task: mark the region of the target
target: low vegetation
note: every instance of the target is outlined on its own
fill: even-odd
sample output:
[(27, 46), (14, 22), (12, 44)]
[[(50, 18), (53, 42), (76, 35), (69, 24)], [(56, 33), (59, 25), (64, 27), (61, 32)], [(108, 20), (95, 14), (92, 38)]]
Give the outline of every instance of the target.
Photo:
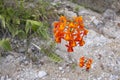
[[(35, 37), (40, 37), (40, 40), (50, 41), (48, 40), (51, 38), (50, 31), (50, 26), (49, 19), (54, 16), (57, 16), (57, 13), (54, 13), (53, 9), (55, 8), (53, 7), (52, 7), (50, 3), (43, 0), (38, 0), (38, 2), (36, 2), (32, 0), (27, 1), (25, 0), (7, 0), (9, 1), (4, 0), (0, 0), (0, 48), (1, 48), (6, 51), (12, 50), (12, 48), (10, 42), (11, 39), (16, 39), (22, 40), (26, 39), (27, 41), (26, 54), (27, 52), (28, 47), (30, 44), (30, 40)], [(49, 52), (51, 53), (52, 49), (48, 49), (51, 50), (46, 52), (45, 48), (42, 48), (43, 53), (46, 53), (49, 58), (55, 59), (52, 57), (60, 58), (54, 52), (51, 54), (49, 54)], [(55, 61), (54, 59), (53, 61)], [(48, 11), (50, 12), (47, 12)], [(53, 15), (54, 14), (56, 15)]]

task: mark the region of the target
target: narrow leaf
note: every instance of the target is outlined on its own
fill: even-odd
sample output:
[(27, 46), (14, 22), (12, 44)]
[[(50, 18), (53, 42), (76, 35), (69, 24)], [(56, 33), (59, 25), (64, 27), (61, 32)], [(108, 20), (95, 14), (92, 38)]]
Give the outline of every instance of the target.
[(0, 40), (0, 47), (4, 49), (6, 51), (8, 51), (12, 50), (9, 39), (4, 39)]
[(42, 24), (43, 23), (36, 21), (32, 20), (28, 20), (26, 21), (26, 25), (25, 30), (27, 34), (30, 30), (37, 31), (37, 30)]
[(0, 14), (0, 18), (3, 28), (7, 27), (5, 25), (5, 18), (1, 15)]
[(42, 38), (47, 39), (49, 38), (49, 36), (46, 29), (38, 29), (37, 32)]
[(58, 63), (63, 61), (63, 60), (60, 56), (55, 53), (51, 53), (51, 52), (45, 49), (41, 48), (35, 44), (33, 43), (32, 42), (33, 46), (34, 46), (38, 49), (40, 50), (45, 54), (54, 62)]
[(26, 34), (23, 30), (17, 30), (14, 37), (17, 35), (19, 38), (26, 38), (27, 35)]

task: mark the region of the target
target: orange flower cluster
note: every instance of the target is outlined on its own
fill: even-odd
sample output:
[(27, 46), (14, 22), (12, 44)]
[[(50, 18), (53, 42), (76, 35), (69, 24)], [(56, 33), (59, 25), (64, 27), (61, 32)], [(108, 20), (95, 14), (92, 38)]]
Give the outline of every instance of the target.
[(86, 71), (88, 71), (91, 67), (91, 65), (93, 61), (92, 59), (85, 59), (84, 55), (83, 57), (80, 58), (79, 63), (80, 68), (81, 67), (85, 66), (86, 67)]
[(53, 23), (54, 29), (53, 27), (53, 31), (55, 39), (55, 40), (57, 43), (61, 43), (62, 38), (63, 39), (69, 42), (68, 43), (66, 46), (67, 48), (68, 53), (69, 52), (73, 52), (73, 47), (78, 46), (76, 45), (83, 46), (85, 44), (85, 40), (84, 42), (83, 38), (86, 34), (87, 36), (88, 30), (87, 31), (84, 27), (83, 20), (82, 16), (76, 17), (72, 20), (74, 21), (67, 20), (65, 16), (61, 16), (59, 21)]

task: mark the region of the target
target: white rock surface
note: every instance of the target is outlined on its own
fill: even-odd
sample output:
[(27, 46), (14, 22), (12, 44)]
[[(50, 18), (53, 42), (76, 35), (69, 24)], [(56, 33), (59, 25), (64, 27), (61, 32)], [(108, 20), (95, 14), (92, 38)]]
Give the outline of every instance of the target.
[(71, 11), (66, 8), (64, 9), (62, 9), (58, 11), (59, 14), (63, 14), (69, 19), (74, 19), (72, 18), (77, 16), (77, 14), (75, 12)]
[(66, 7), (65, 9), (65, 16), (69, 17), (67, 18), (72, 18), (77, 16), (77, 14), (72, 11), (69, 11)]

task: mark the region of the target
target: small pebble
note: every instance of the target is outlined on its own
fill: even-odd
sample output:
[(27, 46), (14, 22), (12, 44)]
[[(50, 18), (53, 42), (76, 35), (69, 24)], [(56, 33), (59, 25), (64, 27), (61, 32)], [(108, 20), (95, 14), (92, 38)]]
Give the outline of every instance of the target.
[(47, 74), (45, 71), (39, 71), (38, 73), (38, 77), (41, 78), (45, 77)]
[(28, 65), (29, 63), (26, 59), (24, 62), (25, 65)]
[(65, 73), (64, 69), (61, 73), (63, 73), (61, 74)]
[(93, 22), (96, 26), (100, 23), (99, 20), (95, 19), (94, 18)]
[(59, 67), (59, 70), (62, 71), (64, 69), (61, 67)]

